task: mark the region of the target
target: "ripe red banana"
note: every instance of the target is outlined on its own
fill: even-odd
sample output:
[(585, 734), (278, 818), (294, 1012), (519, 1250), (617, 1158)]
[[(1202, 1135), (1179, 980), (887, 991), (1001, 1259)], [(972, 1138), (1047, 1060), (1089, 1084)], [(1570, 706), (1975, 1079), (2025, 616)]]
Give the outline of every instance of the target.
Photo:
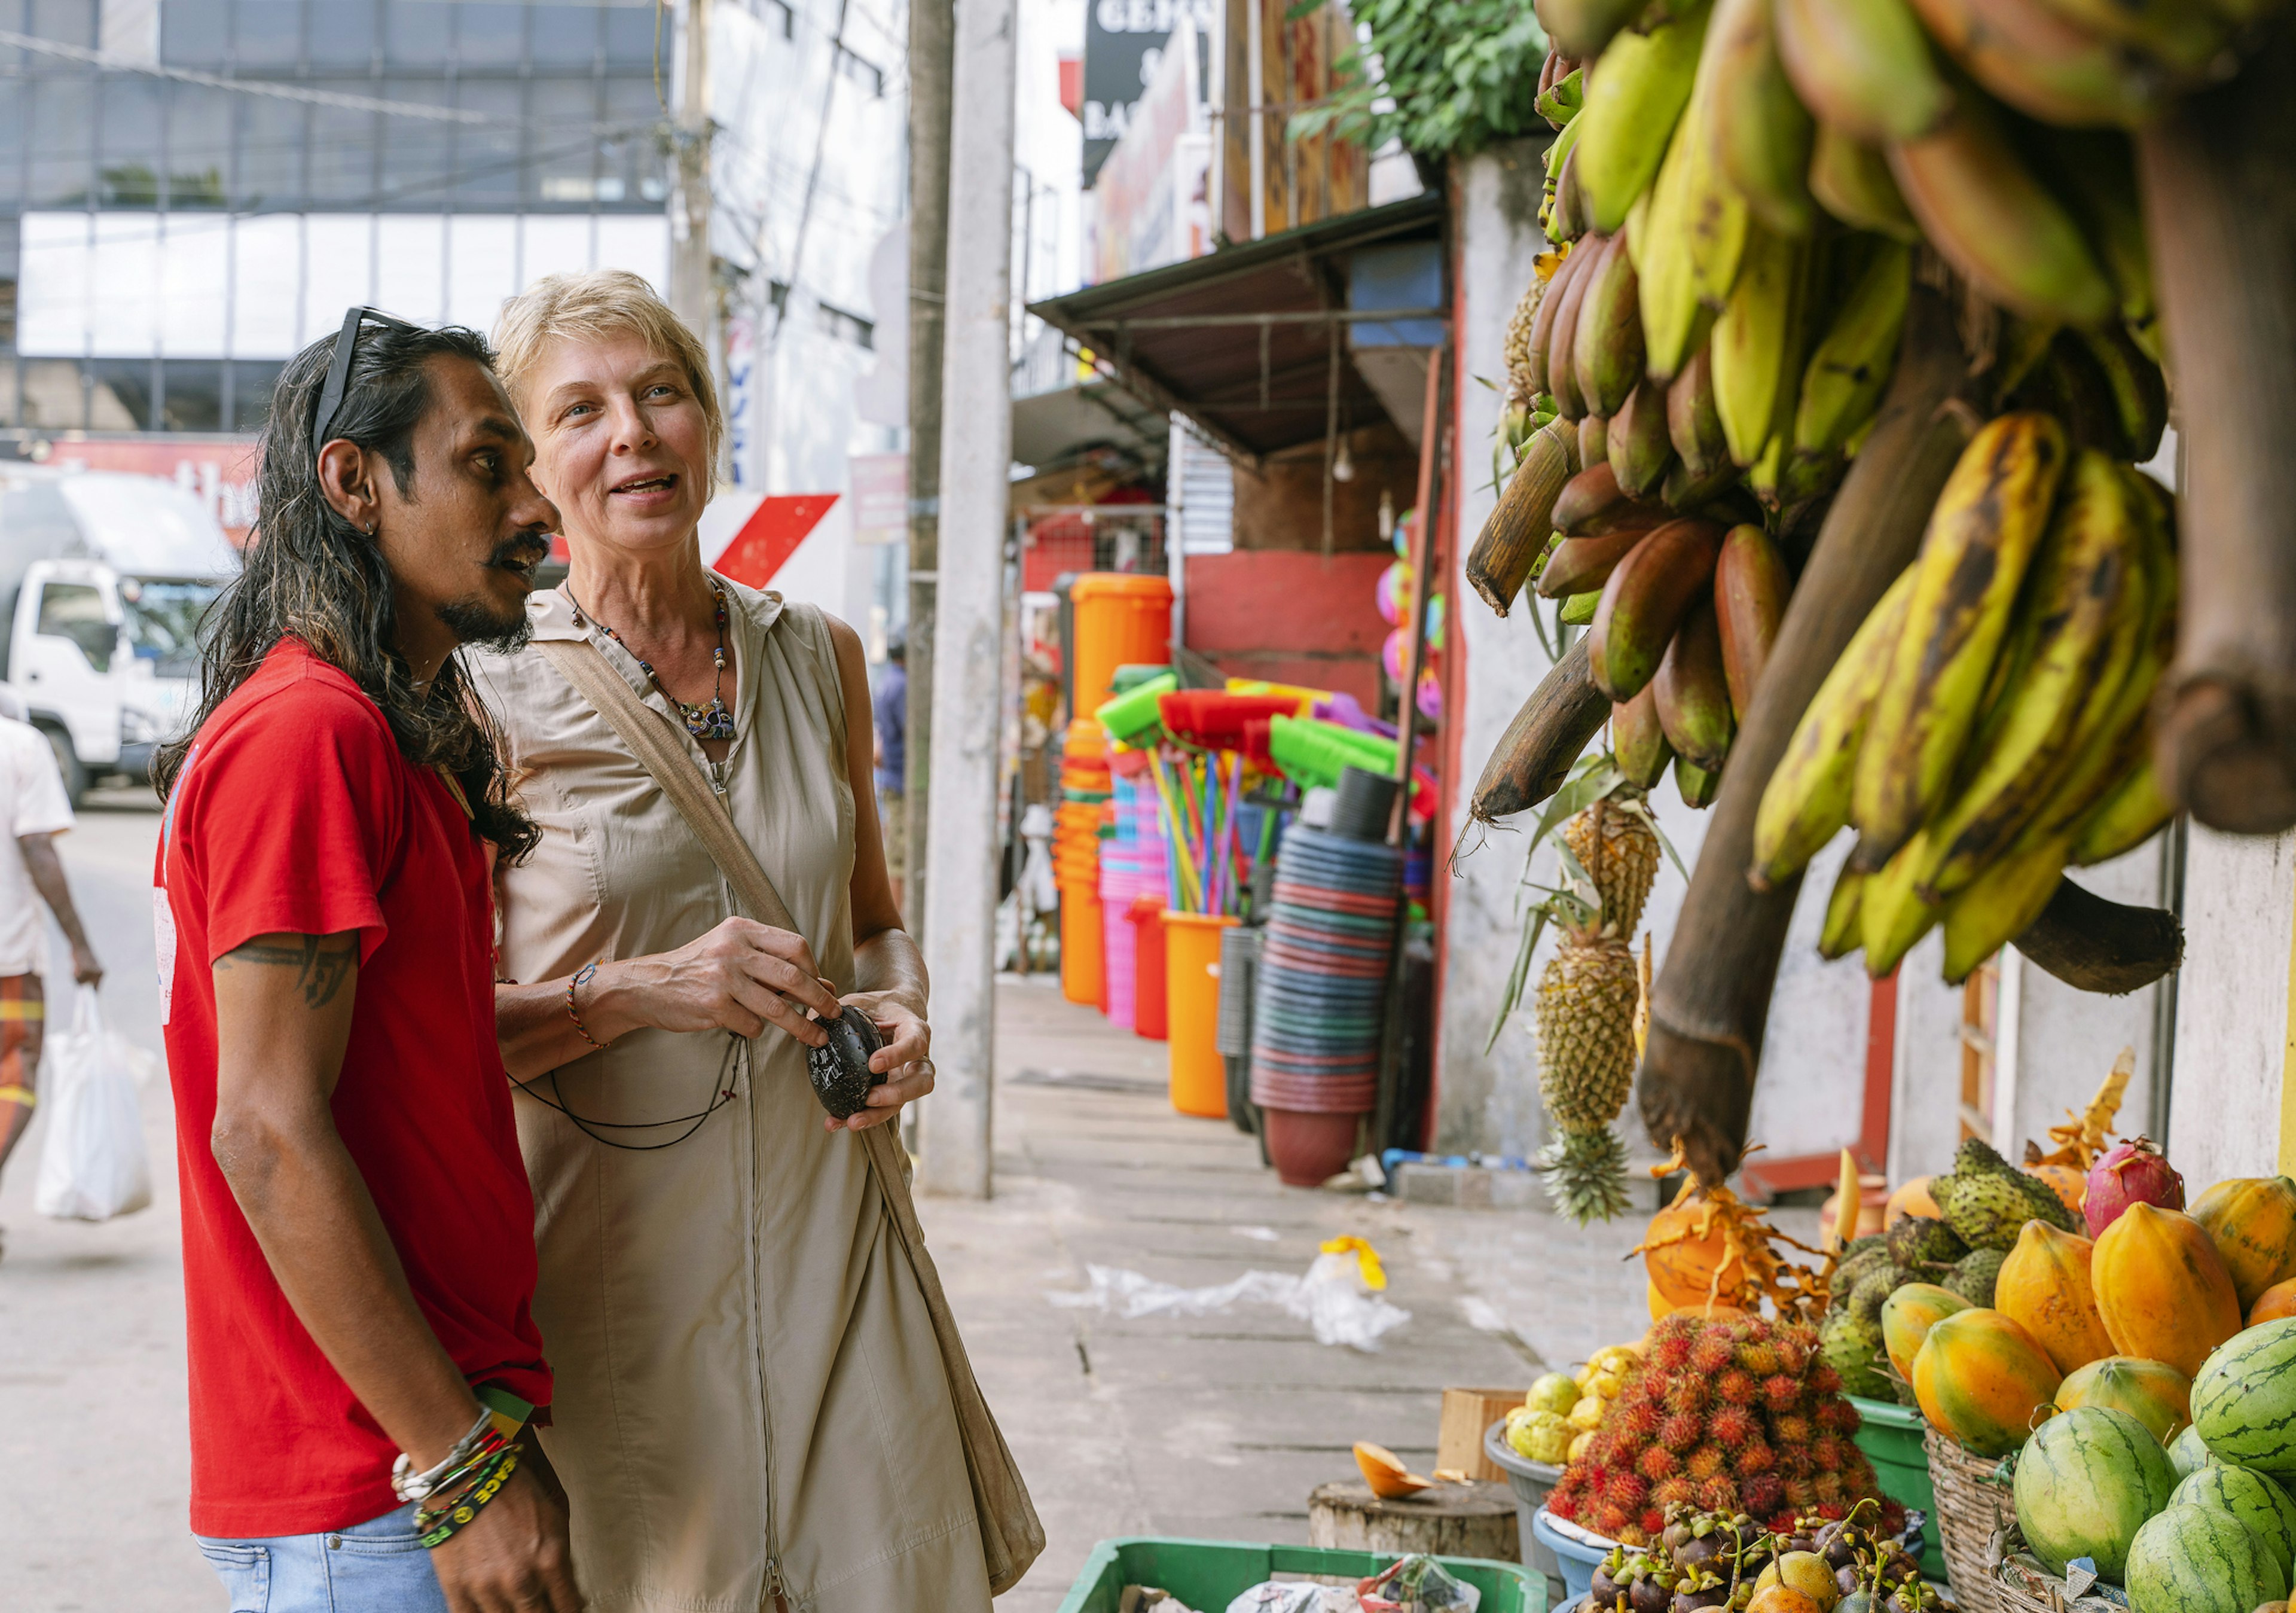
[(1620, 561), (1655, 530), (1656, 523), (1650, 526), (1627, 529), (1596, 537), (1566, 538), (1549, 553), (1536, 586), (1543, 597), (1561, 598), (1601, 588)]
[(1703, 591), (1691, 601), (1651, 684), (1661, 728), (1675, 752), (1706, 771), (1718, 771), (1726, 757), (1735, 725), (1723, 661), (1718, 619), (1710, 591)]
[(1673, 753), (1659, 719), (1654, 687), (1647, 687), (1631, 701), (1611, 707), (1612, 749), (1621, 771), (1629, 780), (1646, 791), (1654, 787), (1663, 776)]
[(1715, 523), (1686, 517), (1664, 524), (1635, 547), (1611, 573), (1597, 607), (1588, 638), (1590, 670), (1595, 683), (1615, 702), (1633, 699), (1652, 680), (1669, 645), (1694, 599), (1709, 592), (1725, 529)]
[(1792, 586), (1781, 552), (1761, 527), (1748, 523), (1733, 527), (1724, 539), (1716, 571), (1714, 594), (1723, 667), (1726, 678), (1731, 710), (1739, 720), (1743, 721), (1777, 632)]

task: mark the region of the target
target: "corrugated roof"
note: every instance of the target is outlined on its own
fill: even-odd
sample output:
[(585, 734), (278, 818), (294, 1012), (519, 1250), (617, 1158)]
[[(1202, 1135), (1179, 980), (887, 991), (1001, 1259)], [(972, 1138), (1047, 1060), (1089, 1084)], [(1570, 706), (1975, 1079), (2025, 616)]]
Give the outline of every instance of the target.
[(1443, 197), (1433, 193), (1341, 216), (1031, 305), (1030, 310), (1111, 366), (1119, 382), (1151, 405), (1185, 414), (1221, 447), (1247, 460), (1324, 438), (1335, 398), (1343, 419), (1359, 426), (1387, 413), (1350, 359), (1345, 325), (1351, 317), (1394, 321), (1402, 309), (1349, 315), (1347, 257), (1365, 246), (1442, 237), (1447, 210)]

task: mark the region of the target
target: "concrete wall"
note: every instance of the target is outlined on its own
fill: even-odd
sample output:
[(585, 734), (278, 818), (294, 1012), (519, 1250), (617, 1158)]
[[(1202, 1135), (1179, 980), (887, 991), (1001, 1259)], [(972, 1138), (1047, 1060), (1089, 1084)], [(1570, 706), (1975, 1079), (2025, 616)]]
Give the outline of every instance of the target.
[(2256, 839), (2226, 836), (2195, 827), (2189, 831), (2184, 893), (2186, 951), (2178, 983), (2172, 1098), (2167, 1131), (2170, 1155), (2193, 1189), (2226, 1176), (2268, 1174), (2279, 1168), (2282, 1074), (2287, 1052), (2292, 910), (2296, 912), (2296, 835)]
[[(1519, 946), (1529, 816), (1502, 826), (1478, 826), (1467, 816), (1473, 784), (1507, 724), (1549, 667), (1522, 604), (1503, 621), (1483, 605), (1464, 580), (1463, 559), (1496, 498), (1488, 471), (1504, 384), (1504, 331), (1545, 243), (1536, 221), (1543, 169), (1535, 141), (1498, 146), (1464, 163), (1455, 191), (1461, 351), (1456, 457), (1462, 479), (1458, 529), (1451, 547), (1452, 643), (1464, 659), (1454, 690), (1459, 745), (1452, 830), (1456, 856), (1449, 888), (1439, 1052), (1436, 1147), (1526, 1153), (1544, 1140), (1529, 1014), (1519, 1014), (1488, 1057), (1483, 1047)], [(1858, 1134), (1869, 987), (1856, 963), (1825, 965), (1814, 951), (1824, 901), (1846, 844), (1830, 850), (1805, 889), (1781, 975), (1753, 1118), (1754, 1134), (1776, 1156), (1833, 1150)], [(1707, 817), (1685, 808), (1669, 781), (1652, 794), (1660, 825), (1685, 863), (1694, 865)], [(1685, 887), (1671, 862), (1663, 867), (1645, 921), (1662, 959)], [(1529, 874), (1544, 884), (1556, 877), (1554, 853), (1543, 847)], [(1630, 1111), (1626, 1123), (1630, 1148), (1650, 1153)], [(1544, 940), (1530, 980), (1553, 949)]]

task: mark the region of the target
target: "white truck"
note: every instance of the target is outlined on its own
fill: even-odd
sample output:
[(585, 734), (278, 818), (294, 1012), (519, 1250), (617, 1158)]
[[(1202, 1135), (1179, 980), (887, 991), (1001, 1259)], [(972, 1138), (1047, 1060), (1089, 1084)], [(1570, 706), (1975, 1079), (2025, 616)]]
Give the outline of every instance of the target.
[(201, 671), (197, 632), (201, 617), (240, 566), (236, 552), (207, 506), (172, 483), (145, 475), (0, 464), (0, 677), (52, 743), (74, 802), (98, 779), (117, 777), (138, 783), (148, 778), (152, 752), (196, 711)]

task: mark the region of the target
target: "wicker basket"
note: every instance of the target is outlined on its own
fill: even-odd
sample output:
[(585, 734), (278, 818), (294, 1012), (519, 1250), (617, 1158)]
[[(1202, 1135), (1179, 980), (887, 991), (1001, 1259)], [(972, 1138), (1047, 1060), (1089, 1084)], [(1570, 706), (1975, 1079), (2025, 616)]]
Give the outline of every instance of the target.
[(2118, 1613), (2125, 1605), (2090, 1590), (2096, 1583), (2092, 1576), (2073, 1583), (2048, 1573), (2030, 1553), (2013, 1518), (1994, 1540), (1992, 1584), (2000, 1599), (2001, 1613)]
[(1996, 1478), (2001, 1459), (1977, 1455), (1930, 1428), (1923, 1442), (1936, 1496), (1938, 1530), (1953, 1598), (1961, 1613), (2034, 1613), (2021, 1602), (2013, 1608), (2005, 1594), (2006, 1584), (1995, 1575), (1999, 1537), (2015, 1524), (2012, 1492)]

